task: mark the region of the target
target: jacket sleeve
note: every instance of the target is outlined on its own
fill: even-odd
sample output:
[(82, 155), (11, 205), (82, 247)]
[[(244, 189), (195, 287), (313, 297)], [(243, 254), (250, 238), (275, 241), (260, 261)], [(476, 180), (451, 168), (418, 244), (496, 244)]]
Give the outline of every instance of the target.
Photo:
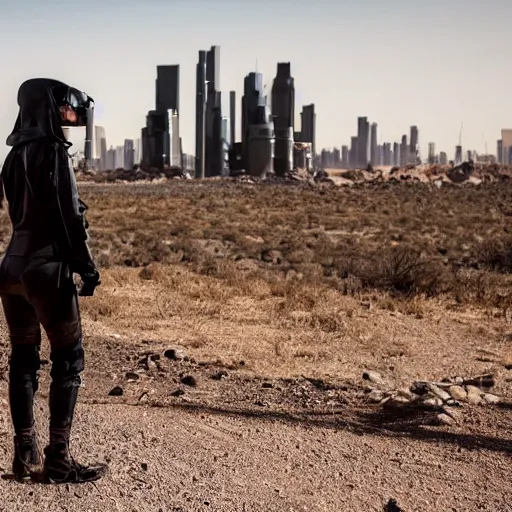
[(75, 175), (67, 152), (62, 146), (57, 145), (52, 177), (54, 189), (56, 191), (57, 221), (61, 228), (59, 232), (59, 250), (65, 254), (71, 266), (72, 271), (81, 274), (89, 272), (96, 268), (87, 242), (88, 236), (86, 228), (85, 211), (87, 207), (79, 198)]

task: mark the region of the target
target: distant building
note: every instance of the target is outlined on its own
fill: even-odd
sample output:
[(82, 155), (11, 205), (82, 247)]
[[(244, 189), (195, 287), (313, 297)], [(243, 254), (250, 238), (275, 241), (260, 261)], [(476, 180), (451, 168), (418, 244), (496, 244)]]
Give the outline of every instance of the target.
[(312, 151), (314, 156), (316, 149), (316, 117), (315, 108), (314, 104), (304, 105), (301, 113), (301, 135), (300, 142), (307, 142), (311, 143)]
[(179, 87), (180, 65), (159, 65), (157, 68), (156, 91), (156, 100), (155, 105), (157, 111), (175, 110), (179, 113)]
[(344, 169), (349, 169), (349, 150), (348, 146), (344, 145), (341, 149), (341, 167)]
[(277, 72), (273, 84), (271, 93), (272, 99), (272, 104), (271, 108), (275, 134), (274, 165), (274, 170), (277, 175), (280, 176), (293, 169), (293, 136), (295, 129), (295, 96), (294, 79), (291, 75), (291, 67), (289, 62), (281, 62), (277, 64)]
[(392, 165), (396, 167), (400, 167), (400, 156), (401, 158), (400, 144), (396, 142), (393, 145), (393, 160)]
[(125, 170), (132, 170), (134, 166), (134, 141), (127, 138), (124, 142), (124, 151), (123, 166)]
[(503, 161), (503, 142), (501, 139), (497, 141), (497, 150), (496, 159), (498, 163), (502, 163)]
[(106, 165), (105, 163), (106, 170), (115, 170), (116, 166), (116, 150), (111, 146), (109, 150), (107, 152)]
[(440, 152), (439, 157), (439, 161), (440, 165), (447, 165), (448, 161), (447, 157), (447, 153), (445, 152)]
[(378, 127), (376, 123), (371, 124), (370, 147), (370, 161), (372, 165), (378, 165), (377, 161), (378, 159)]
[(419, 132), (417, 126), (411, 126), (410, 131), (410, 152), (409, 163), (416, 165), (419, 159)]
[(455, 157), (454, 162), (457, 166), (458, 165), (461, 163), (462, 163), (462, 146), (458, 145), (455, 148)]
[(434, 164), (435, 162), (435, 155), (436, 157), (435, 148), (435, 144), (434, 142), (430, 142), (428, 145), (428, 163), (430, 164)]
[(502, 144), (502, 163), (505, 165), (512, 165), (512, 129), (502, 129), (502, 138), (501, 136)]
[(223, 154), (222, 131), (222, 106), (220, 84), (220, 46), (212, 46), (210, 50), (206, 52), (206, 102), (205, 125), (205, 176), (208, 177), (220, 176), (223, 171)]
[(401, 139), (400, 156), (400, 166), (406, 166), (409, 160), (410, 149), (408, 145), (407, 139), (407, 135), (403, 135)]
[(358, 153), (357, 155), (358, 147), (358, 137), (351, 137), (351, 143), (349, 155), (349, 168), (353, 169), (357, 168), (358, 164)]
[(369, 123), (367, 117), (358, 117), (358, 133), (357, 137), (358, 141), (357, 158), (357, 168), (366, 168), (370, 160), (370, 156), (369, 152), (370, 146), (370, 128)]

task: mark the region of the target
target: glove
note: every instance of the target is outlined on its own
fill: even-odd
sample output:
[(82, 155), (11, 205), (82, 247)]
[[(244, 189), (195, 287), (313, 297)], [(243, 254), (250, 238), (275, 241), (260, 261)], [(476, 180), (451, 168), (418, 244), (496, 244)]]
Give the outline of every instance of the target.
[(92, 269), (92, 270), (84, 273), (80, 275), (82, 280), (82, 284), (79, 290), (79, 296), (93, 296), (94, 294), (95, 288), (101, 284), (100, 277), (100, 273), (96, 269)]

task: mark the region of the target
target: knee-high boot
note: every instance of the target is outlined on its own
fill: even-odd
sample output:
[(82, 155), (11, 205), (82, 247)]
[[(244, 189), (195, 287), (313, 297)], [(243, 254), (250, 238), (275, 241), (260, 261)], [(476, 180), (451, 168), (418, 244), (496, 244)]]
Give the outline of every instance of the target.
[(40, 465), (41, 459), (36, 440), (33, 410), (34, 397), (38, 389), (38, 372), (40, 367), (39, 344), (13, 344), (11, 353), (9, 379), (9, 394), (11, 415), (15, 433), (14, 444), (13, 473), (18, 478), (25, 478)]
[(50, 412), (50, 437), (49, 444), (45, 449), (45, 469), (47, 477), (54, 482), (80, 482), (97, 480), (104, 472), (106, 466), (100, 465), (86, 467), (75, 462), (69, 452), (69, 443), (71, 430), (81, 379), (80, 375), (84, 368), (84, 353), (81, 338), (73, 344), (62, 348), (52, 349), (51, 354), (52, 366), (49, 404)]

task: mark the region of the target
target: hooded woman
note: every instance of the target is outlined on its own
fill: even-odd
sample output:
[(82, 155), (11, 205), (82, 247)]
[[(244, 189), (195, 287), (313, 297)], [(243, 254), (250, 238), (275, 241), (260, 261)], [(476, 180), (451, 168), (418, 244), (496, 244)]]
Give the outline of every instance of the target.
[(11, 342), (9, 397), (15, 435), (13, 469), (16, 478), (32, 477), (41, 463), (34, 424), (33, 403), (38, 386), (39, 355), (42, 325), (50, 342), (52, 367), (49, 402), (50, 418), (49, 442), (44, 451), (44, 474), (50, 482), (80, 482), (98, 480), (106, 470), (104, 465), (84, 466), (75, 462), (69, 453), (70, 432), (84, 365), (84, 356), (77, 290), (73, 280), (73, 273), (80, 274), (83, 284), (81, 295), (91, 295), (99, 281), (99, 275), (88, 247), (84, 213), (87, 208), (79, 199), (73, 170), (68, 153), (69, 143), (63, 134), (63, 126), (84, 126), (93, 103), (87, 95), (59, 81), (47, 79), (31, 79), (21, 85), (18, 94), (19, 113), (12, 133), (7, 139), (7, 144), (12, 147), (4, 163), (0, 178), (0, 203), (5, 194), (12, 227), (12, 236), (0, 266), (0, 293)]

